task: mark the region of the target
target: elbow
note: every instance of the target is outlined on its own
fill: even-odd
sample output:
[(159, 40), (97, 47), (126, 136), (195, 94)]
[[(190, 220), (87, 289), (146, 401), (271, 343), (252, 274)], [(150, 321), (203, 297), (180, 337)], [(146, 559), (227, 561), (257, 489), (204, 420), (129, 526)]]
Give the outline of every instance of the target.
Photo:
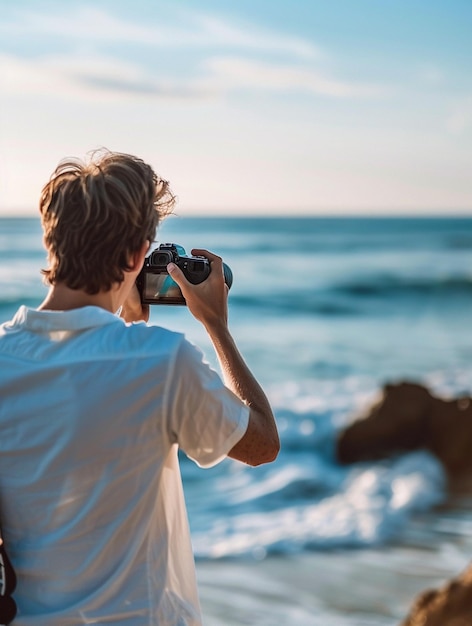
[(276, 460), (280, 450), (280, 442), (277, 430), (275, 424), (267, 424), (267, 420), (259, 420), (256, 412), (251, 417), (245, 434), (229, 453), (230, 457), (253, 467), (272, 462)]
[(276, 460), (280, 450), (280, 442), (278, 438), (269, 444), (266, 445), (263, 451), (254, 459), (249, 464), (254, 467), (265, 464), (273, 462)]
[(276, 439), (273, 443), (270, 449), (270, 453), (268, 457), (267, 463), (272, 462), (276, 460), (280, 451), (280, 441), (278, 437), (278, 435)]

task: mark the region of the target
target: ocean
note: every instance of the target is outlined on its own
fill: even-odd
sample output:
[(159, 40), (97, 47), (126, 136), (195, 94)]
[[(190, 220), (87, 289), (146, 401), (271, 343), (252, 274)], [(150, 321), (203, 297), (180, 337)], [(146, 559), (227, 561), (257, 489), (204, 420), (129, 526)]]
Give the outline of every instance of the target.
[[(451, 491), (442, 465), (429, 453), (421, 450), (379, 461), (345, 467), (337, 464), (334, 453), (337, 434), (357, 413), (372, 403), (385, 383), (406, 380), (422, 383), (445, 398), (472, 393), (472, 218), (198, 218), (171, 216), (159, 227), (158, 242), (176, 242), (189, 252), (194, 246), (217, 252), (232, 269), (234, 278), (229, 297), (230, 328), (247, 362), (266, 391), (276, 413), (282, 448), (276, 463), (252, 469), (229, 460), (210, 470), (201, 470), (183, 456), (181, 465), (206, 625), (215, 626), (253, 624), (259, 626), (393, 626), (399, 623), (421, 588), (439, 584), (468, 565), (472, 552), (471, 495)], [(39, 273), (46, 263), (38, 219), (0, 219), (0, 322), (9, 320), (21, 303), (36, 307), (47, 292)], [(207, 336), (185, 307), (153, 306), (150, 321), (183, 332), (203, 349), (210, 363), (217, 367)]]

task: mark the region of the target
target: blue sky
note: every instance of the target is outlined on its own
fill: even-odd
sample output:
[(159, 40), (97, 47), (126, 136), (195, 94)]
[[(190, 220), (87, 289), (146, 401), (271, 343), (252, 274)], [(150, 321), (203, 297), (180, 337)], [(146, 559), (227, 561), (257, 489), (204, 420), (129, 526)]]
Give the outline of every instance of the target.
[(68, 1), (0, 0), (0, 214), (35, 213), (41, 188), (61, 157), (82, 156), (100, 146), (141, 156), (169, 181), (179, 198), (179, 214), (395, 214), (472, 213), (472, 37), (472, 2), (468, 0), (295, 0), (181, 1), (121, 0)]

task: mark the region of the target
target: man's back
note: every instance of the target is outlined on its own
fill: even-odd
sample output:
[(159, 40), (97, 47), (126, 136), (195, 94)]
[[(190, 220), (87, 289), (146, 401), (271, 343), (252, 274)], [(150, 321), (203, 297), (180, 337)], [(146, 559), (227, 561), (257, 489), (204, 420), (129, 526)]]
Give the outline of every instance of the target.
[(22, 307), (13, 321), (0, 328), (0, 519), (5, 542), (18, 576), (15, 598), (18, 604), (17, 626), (73, 626), (91, 622), (133, 626), (198, 626), (200, 622), (194, 566), (177, 455), (178, 447), (201, 466), (212, 466), (228, 456), (253, 466), (275, 460), (280, 446), (274, 417), (267, 397), (243, 359), (228, 328), (227, 288), (224, 279), (222, 258), (206, 250), (194, 249), (192, 253), (206, 258), (211, 270), (204, 282), (193, 285), (174, 262), (165, 267), (178, 286), (190, 313), (202, 324), (214, 348), (222, 371), (223, 380), (202, 361), (202, 355), (180, 335), (145, 325), (150, 309), (141, 302), (136, 283), (160, 221), (172, 210), (175, 200), (167, 182), (139, 157), (101, 150), (86, 161), (71, 158), (61, 161), (41, 191), (39, 206), (48, 266), (41, 273), (50, 290), (36, 311)]
[[(91, 623), (106, 616), (109, 623), (138, 624), (179, 623), (171, 620), (177, 614), (182, 616), (182, 624), (200, 623), (191, 549), (177, 459), (177, 436), (184, 441), (193, 425), (182, 425), (172, 411), (172, 404), (189, 401), (176, 399), (182, 373), (174, 370), (182, 348), (189, 349), (181, 335), (142, 324), (127, 326), (118, 318), (94, 306), (67, 312), (44, 312), (22, 309), (0, 335), (0, 369), (4, 373), (0, 382), (0, 426), (2, 433), (0, 463), (0, 495), (4, 536), (20, 581), (15, 595), (19, 608), (18, 624), (68, 624)], [(189, 399), (192, 395), (192, 380), (188, 380)]]

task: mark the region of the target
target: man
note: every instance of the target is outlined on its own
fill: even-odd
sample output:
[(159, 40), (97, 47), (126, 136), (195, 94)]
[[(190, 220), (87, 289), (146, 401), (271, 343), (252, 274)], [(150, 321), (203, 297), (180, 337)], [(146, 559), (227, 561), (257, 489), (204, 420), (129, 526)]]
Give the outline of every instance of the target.
[(202, 354), (180, 334), (145, 324), (150, 311), (141, 305), (135, 282), (160, 219), (171, 210), (174, 199), (168, 187), (144, 161), (129, 155), (106, 152), (94, 156), (88, 164), (76, 160), (61, 163), (41, 193), (40, 210), (49, 267), (43, 272), (51, 290), (37, 310), (21, 307), (12, 321), (0, 327), (0, 497), (3, 537), (18, 579), (15, 597), (18, 607), (17, 626), (68, 626), (90, 624), (193, 626), (201, 623), (192, 552), (177, 457), (178, 446), (201, 466), (210, 467), (227, 456), (252, 465), (269, 462), (278, 455), (279, 441), (272, 412), (265, 395), (238, 352), (227, 326), (227, 292), (220, 257), (201, 249), (192, 252), (208, 257), (212, 270), (207, 280), (198, 285), (189, 284), (178, 267), (170, 263), (168, 270), (181, 289), (191, 313), (204, 325), (219, 358), (225, 383), (202, 360)]

